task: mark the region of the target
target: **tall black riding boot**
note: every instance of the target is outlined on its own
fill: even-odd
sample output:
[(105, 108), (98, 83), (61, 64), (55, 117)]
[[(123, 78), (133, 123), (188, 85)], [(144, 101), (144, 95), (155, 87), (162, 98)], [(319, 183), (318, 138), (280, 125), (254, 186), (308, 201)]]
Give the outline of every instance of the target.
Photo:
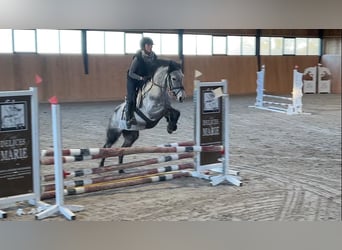
[(131, 125), (137, 125), (137, 122), (134, 115), (134, 103), (129, 102), (129, 103), (126, 104), (126, 124), (128, 129), (131, 128)]

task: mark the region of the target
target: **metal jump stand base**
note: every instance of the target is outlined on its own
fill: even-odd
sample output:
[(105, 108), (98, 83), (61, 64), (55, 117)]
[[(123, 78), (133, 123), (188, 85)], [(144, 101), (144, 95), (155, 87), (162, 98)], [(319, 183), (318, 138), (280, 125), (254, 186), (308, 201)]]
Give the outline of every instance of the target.
[(75, 220), (76, 218), (75, 214), (72, 212), (78, 212), (83, 210), (84, 208), (83, 206), (75, 205), (59, 205), (55, 204), (57, 205), (51, 205), (50, 207), (43, 211), (37, 214), (36, 214), (35, 218), (39, 220), (42, 219), (52, 216), (54, 214), (59, 214), (63, 215), (66, 219), (71, 220)]
[[(230, 169), (228, 170), (228, 174), (224, 173), (225, 172), (223, 167), (221, 166), (224, 166), (224, 162), (220, 163), (207, 165), (198, 167), (201, 170), (194, 171), (191, 173), (193, 178), (194, 177), (209, 180), (211, 184), (211, 185), (215, 186), (220, 184), (226, 181), (236, 186), (242, 186), (241, 178), (239, 175), (239, 171), (232, 170)], [(214, 172), (218, 172), (221, 174), (217, 175), (210, 175), (202, 173), (203, 170), (209, 170)]]
[(217, 176), (214, 176), (210, 177), (211, 183), (214, 187), (215, 186), (225, 181), (232, 184), (236, 186), (242, 186), (242, 182), (240, 181), (238, 177), (231, 175), (221, 175)]
[(240, 181), (240, 177), (231, 175), (220, 175), (214, 176), (201, 173), (197, 172), (192, 172), (192, 177), (203, 179), (210, 180), (211, 185), (215, 186), (220, 184), (226, 181), (229, 183), (233, 184), (235, 186), (242, 186), (242, 182)]
[(7, 213), (5, 211), (1, 210), (0, 211), (0, 218), (7, 218)]

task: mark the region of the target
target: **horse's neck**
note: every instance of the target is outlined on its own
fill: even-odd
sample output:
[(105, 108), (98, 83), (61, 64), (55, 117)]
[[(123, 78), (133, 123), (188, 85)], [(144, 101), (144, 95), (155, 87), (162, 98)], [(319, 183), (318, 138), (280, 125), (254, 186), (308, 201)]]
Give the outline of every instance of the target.
[(149, 81), (145, 86), (142, 92), (143, 101), (146, 101), (150, 103), (151, 104), (150, 102), (153, 101), (157, 103), (160, 105), (164, 103), (169, 103), (169, 98), (167, 90), (167, 87), (166, 87), (164, 82), (161, 84), (155, 82)]
[(155, 118), (163, 114), (170, 105), (170, 99), (168, 95), (167, 84), (167, 73), (165, 69), (165, 72), (157, 71), (152, 80), (146, 84), (142, 92), (143, 104), (140, 109), (147, 115), (151, 118)]
[(159, 67), (156, 71), (154, 75), (153, 76), (153, 82), (157, 84), (157, 85), (164, 86), (166, 82), (167, 72), (168, 68), (166, 67)]
[(159, 67), (153, 76), (152, 80), (146, 85), (144, 89), (145, 95), (151, 99), (164, 99), (167, 97), (168, 100), (167, 87), (167, 67)]

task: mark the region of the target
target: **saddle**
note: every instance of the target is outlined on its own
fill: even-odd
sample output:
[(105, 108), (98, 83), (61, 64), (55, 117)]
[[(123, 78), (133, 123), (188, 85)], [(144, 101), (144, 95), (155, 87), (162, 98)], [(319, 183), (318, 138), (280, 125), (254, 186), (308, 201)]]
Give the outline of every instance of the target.
[[(153, 121), (148, 118), (140, 109), (143, 105), (143, 97), (146, 92), (149, 92), (147, 91), (143, 91), (144, 87), (146, 84), (145, 82), (138, 90), (136, 100), (136, 104), (134, 112), (143, 119), (146, 123), (146, 128), (151, 128), (155, 126), (159, 121), (161, 118), (157, 120)], [(126, 112), (125, 112), (127, 103), (126, 103), (121, 116), (122, 121), (123, 120), (126, 120)]]

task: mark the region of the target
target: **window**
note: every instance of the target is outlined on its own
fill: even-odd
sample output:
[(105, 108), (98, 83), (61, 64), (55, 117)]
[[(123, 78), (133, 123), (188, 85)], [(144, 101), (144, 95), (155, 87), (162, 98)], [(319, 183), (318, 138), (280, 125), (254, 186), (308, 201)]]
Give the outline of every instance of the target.
[(230, 55), (240, 55), (241, 53), (241, 37), (239, 36), (228, 36), (227, 42), (228, 52), (227, 54)]
[(40, 53), (59, 53), (59, 31), (57, 30), (52, 30), (38, 29), (37, 32), (37, 52)]
[(294, 38), (284, 38), (283, 43), (284, 44), (283, 49), (283, 54), (286, 55), (295, 55), (296, 39)]
[(105, 52), (105, 32), (101, 31), (88, 31), (86, 32), (87, 44), (87, 53), (90, 54), (104, 54)]
[(226, 55), (227, 53), (227, 47), (226, 49), (227, 43), (227, 38), (223, 36), (213, 36), (213, 54), (219, 54)]
[(125, 39), (124, 32), (105, 32), (105, 53), (108, 54), (124, 54), (125, 52), (125, 42), (124, 44)]
[(261, 37), (260, 40), (260, 54), (263, 55), (283, 55), (283, 38), (281, 37)]
[(270, 55), (270, 38), (268, 37), (260, 37), (260, 55)]
[(0, 53), (13, 53), (12, 36), (12, 30), (10, 29), (0, 29)]
[(187, 34), (183, 35), (183, 54), (186, 55), (212, 55), (212, 36), (210, 35), (196, 35)]
[(295, 49), (296, 53), (294, 54), (299, 55), (307, 55), (307, 38), (296, 38), (296, 47)]
[[(0, 29), (0, 53), (26, 52), (41, 53), (57, 53), (82, 54), (82, 34), (81, 30), (56, 30), (48, 29), (24, 30)], [(138, 33), (111, 31), (87, 31), (86, 36), (87, 54), (135, 54), (140, 48), (140, 41), (143, 36), (152, 38), (154, 42), (153, 50), (156, 54), (163, 55), (178, 55), (179, 51), (179, 33)], [(255, 55), (256, 51), (256, 36), (236, 36), (183, 34), (183, 55)], [(269, 37), (260, 37), (260, 55), (320, 55), (321, 43), (321, 38)]]
[(178, 34), (161, 34), (161, 54), (166, 55), (177, 55), (178, 53), (179, 48), (178, 43)]
[(242, 55), (255, 55), (256, 47), (256, 38), (251, 36), (243, 36), (242, 39)]
[(212, 36), (210, 35), (197, 35), (196, 38), (196, 54), (199, 55), (212, 55)]
[(35, 30), (13, 30), (14, 47), (14, 51), (17, 52), (36, 52), (36, 34)]
[(131, 54), (135, 54), (140, 48), (140, 41), (142, 37), (142, 34), (134, 33), (125, 33), (125, 53)]
[(263, 55), (320, 55), (320, 38), (292, 38), (270, 37), (260, 37), (260, 54)]
[(60, 30), (60, 53), (77, 54), (81, 54), (82, 52), (82, 44), (81, 31), (79, 30)]
[(308, 38), (307, 46), (308, 45), (307, 55), (320, 55), (321, 51), (320, 50), (320, 42), (321, 42), (319, 38)]
[(183, 34), (183, 54), (186, 55), (196, 55), (196, 50), (197, 42), (196, 35)]
[(271, 37), (270, 40), (270, 55), (283, 55), (283, 38), (281, 37)]

